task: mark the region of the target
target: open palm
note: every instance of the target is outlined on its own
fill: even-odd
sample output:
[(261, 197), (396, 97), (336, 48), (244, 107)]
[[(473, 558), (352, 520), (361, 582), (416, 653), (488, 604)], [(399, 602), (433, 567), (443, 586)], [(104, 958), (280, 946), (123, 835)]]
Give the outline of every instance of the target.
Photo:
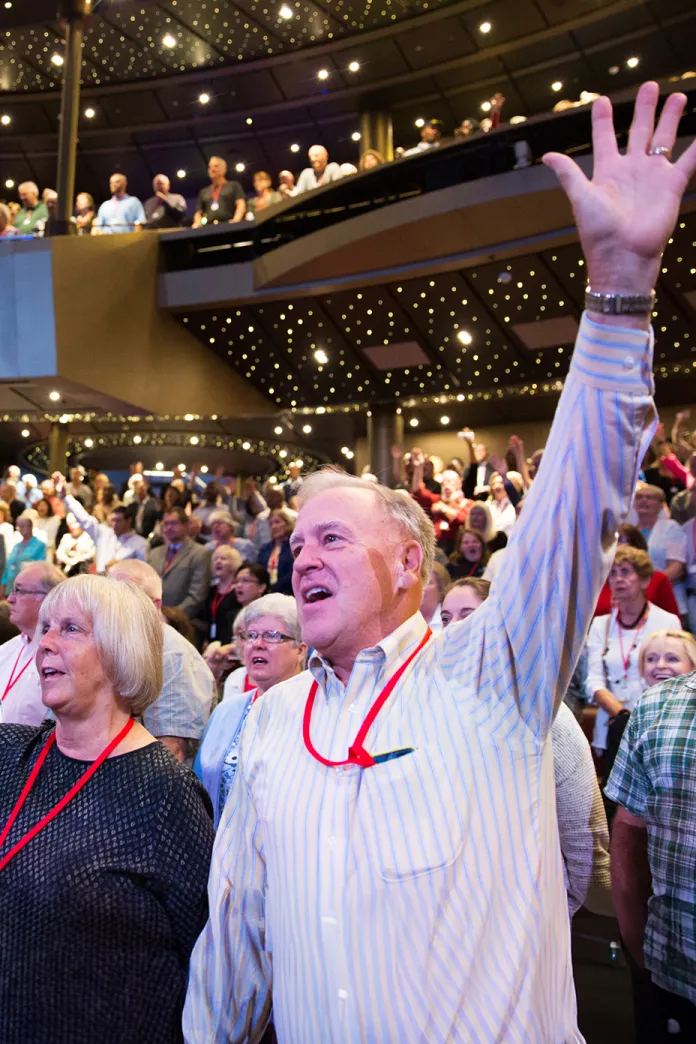
[(659, 122), (655, 128), (655, 115), (659, 92), (658, 84), (650, 82), (643, 85), (638, 93), (626, 154), (620, 154), (614, 129), (611, 103), (605, 96), (597, 100), (592, 111), (594, 164), (593, 178), (588, 179), (577, 164), (566, 155), (547, 153), (543, 162), (554, 170), (571, 202), (588, 267), (590, 282), (602, 289), (650, 290), (656, 280), (662, 253), (676, 222), (682, 197), (690, 180), (696, 172), (696, 142), (673, 164), (665, 155), (650, 155), (649, 151), (657, 147), (673, 149), (687, 97), (678, 93), (670, 95), (665, 103)]

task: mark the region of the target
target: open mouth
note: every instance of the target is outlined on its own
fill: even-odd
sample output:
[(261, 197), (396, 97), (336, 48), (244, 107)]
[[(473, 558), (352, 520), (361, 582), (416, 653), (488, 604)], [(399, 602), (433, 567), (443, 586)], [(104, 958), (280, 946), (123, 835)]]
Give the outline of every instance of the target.
[(48, 679), (57, 677), (62, 676), (64, 672), (59, 671), (54, 668), (50, 667), (42, 667), (40, 672), (43, 679)]
[(256, 667), (260, 666), (264, 666), (268, 664), (268, 659), (263, 656), (254, 656), (251, 661), (252, 666)]
[(305, 604), (313, 604), (331, 597), (331, 593), (325, 588), (317, 585), (310, 588), (304, 592), (303, 597)]

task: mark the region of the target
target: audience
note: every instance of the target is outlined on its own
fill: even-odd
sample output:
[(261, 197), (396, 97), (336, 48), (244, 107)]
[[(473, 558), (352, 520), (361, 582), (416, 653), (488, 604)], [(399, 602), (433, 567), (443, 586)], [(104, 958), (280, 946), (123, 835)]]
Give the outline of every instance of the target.
[(162, 524), (164, 544), (149, 551), (147, 560), (162, 579), (163, 590), (162, 601), (165, 606), (179, 608), (191, 619), (195, 619), (201, 610), (207, 597), (210, 579), (210, 551), (194, 543), (187, 534), (187, 515), (183, 508), (176, 507), (165, 511)]
[[(155, 609), (139, 589), (106, 577), (80, 576), (59, 585), (47, 595), (40, 609), (36, 663), (45, 707), (56, 718), (33, 728), (3, 725), (0, 736), (0, 821), (13, 848), (3, 848), (0, 902), (3, 942), (0, 952), (0, 1000), (4, 1040), (71, 1042), (130, 1039), (175, 1044), (181, 1041), (181, 1015), (191, 949), (207, 918), (206, 887), (214, 835), (206, 793), (137, 720), (160, 693), (162, 681), (162, 628)], [(49, 811), (51, 822), (39, 817)]]
[(66, 520), (69, 531), (63, 535), (55, 553), (56, 561), (63, 569), (68, 577), (76, 575), (82, 572), (87, 572), (89, 564), (94, 561), (95, 553), (95, 544), (89, 533), (84, 532), (79, 522), (74, 515), (69, 514)]
[(686, 590), (683, 581), (686, 573), (685, 564), (687, 559), (686, 536), (679, 524), (670, 519), (665, 512), (666, 497), (664, 491), (659, 487), (645, 484), (637, 488), (634, 499), (634, 506), (638, 527), (647, 541), (649, 555), (654, 567), (663, 572), (667, 577), (672, 585), (680, 613), (686, 618), (687, 612)]
[(101, 204), (91, 229), (91, 234), (118, 234), (132, 232), (142, 228), (145, 223), (145, 215), (141, 201), (136, 197), (127, 194), (127, 178), (123, 173), (117, 172), (111, 175), (109, 182), (111, 198)]
[(144, 203), (145, 227), (151, 229), (166, 229), (180, 227), (183, 223), (186, 216), (187, 206), (184, 197), (171, 191), (171, 181), (165, 174), (157, 174), (153, 180), (153, 195)]
[(280, 172), (278, 179), (278, 190), (283, 199), (289, 198), (294, 195), (295, 187), (295, 177), (293, 173), (287, 170), (284, 170)]
[(253, 178), (253, 185), (256, 195), (248, 200), (248, 210), (250, 215), (254, 217), (259, 213), (270, 206), (277, 204), (283, 201), (283, 197), (279, 191), (273, 190), (271, 177), (266, 171), (259, 171), (254, 173)]
[(217, 509), (209, 516), (210, 520), (211, 540), (208, 546), (212, 549), (222, 546), (231, 546), (239, 553), (243, 561), (257, 561), (257, 549), (253, 541), (235, 536), (236, 525), (229, 511)]
[(245, 607), (270, 591), (270, 577), (266, 568), (257, 562), (250, 563), (245, 561), (237, 572), (235, 580), (235, 595), (240, 606)]
[[(658, 570), (654, 570), (646, 591), (646, 598), (650, 602), (673, 615), (679, 615), (679, 608), (675, 599), (671, 583), (664, 573)], [(618, 544), (631, 546), (645, 552), (648, 550), (647, 542), (638, 527), (625, 523), (618, 528)], [(601, 591), (595, 611), (595, 616), (602, 616), (611, 612), (612, 598), (610, 585), (607, 580)]]
[(509, 537), (517, 518), (517, 514), (508, 494), (503, 476), (497, 472), (493, 472), (490, 476), (489, 481), (490, 494), (487, 503), (495, 529)]
[(227, 180), (227, 162), (220, 157), (212, 156), (208, 164), (208, 174), (211, 184), (199, 192), (197, 209), (194, 215), (193, 227), (222, 222), (236, 223), (244, 219), (246, 211), (246, 201), (242, 185), (237, 180)]
[(385, 161), (381, 154), (375, 149), (369, 149), (362, 153), (359, 163), (359, 170), (362, 171), (370, 170), (384, 164)]
[(96, 572), (102, 572), (110, 565), (117, 561), (133, 558), (145, 561), (147, 549), (147, 541), (133, 530), (131, 511), (121, 505), (112, 509), (109, 522), (99, 522), (95, 516), (88, 513), (79, 501), (66, 492), (70, 487), (64, 487), (64, 479), (60, 473), (54, 473), (53, 478), (54, 485), (59, 496), (65, 488), (63, 499), (68, 509), (88, 536), (96, 549)]
[(258, 563), (267, 569), (270, 577), (270, 592), (287, 595), (292, 595), (293, 556), (290, 547), (290, 538), (294, 529), (294, 519), (283, 510), (275, 510), (270, 513), (269, 520), (271, 540), (260, 548), (258, 556)]
[(21, 234), (18, 229), (14, 227), (12, 215), (8, 206), (4, 203), (0, 202), (0, 238), (7, 237), (15, 237)]
[(483, 576), (490, 557), (490, 552), (482, 534), (473, 529), (460, 529), (457, 550), (450, 555), (447, 569), (452, 579), (457, 580), (468, 577), (479, 578)]
[(46, 544), (33, 534), (33, 520), (31, 512), (25, 511), (18, 517), (16, 525), (20, 538), (10, 552), (1, 581), (6, 593), (11, 590), (18, 575), (23, 566), (30, 562), (46, 561)]
[(18, 193), (21, 204), (21, 208), (15, 216), (13, 224), (15, 229), (22, 234), (29, 234), (39, 237), (43, 236), (49, 216), (46, 204), (40, 199), (38, 186), (33, 182), (29, 181), (19, 184)]
[(96, 210), (93, 197), (89, 193), (81, 192), (76, 197), (74, 222), (75, 221), (77, 235), (89, 235), (96, 217)]
[(424, 123), (420, 131), (420, 142), (415, 146), (405, 151), (404, 155), (408, 157), (430, 149), (439, 146), (442, 137), (443, 129), (443, 123), (438, 119), (431, 119)]
[(213, 551), (211, 560), (212, 570), (212, 582), (206, 602), (202, 609), (198, 622), (203, 633), (204, 641), (217, 641), (224, 645), (231, 643), (233, 622), (240, 606), (236, 596), (236, 576), (242, 564), (241, 554), (232, 546), (222, 544)]
[(323, 145), (312, 145), (308, 151), (310, 166), (302, 171), (298, 179), (294, 194), (298, 195), (337, 180), (341, 178), (339, 163), (329, 162), (329, 153)]

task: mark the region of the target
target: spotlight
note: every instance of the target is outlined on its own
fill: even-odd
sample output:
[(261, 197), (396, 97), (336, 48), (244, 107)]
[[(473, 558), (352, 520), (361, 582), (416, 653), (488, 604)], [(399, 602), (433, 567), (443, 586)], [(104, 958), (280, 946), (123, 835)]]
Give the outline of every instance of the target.
[(11, 122), (11, 117), (7, 114), (3, 114), (0, 118), (0, 123), (5, 126), (8, 126)]
[(447, 425), (450, 423), (450, 419), (448, 415), (444, 415), (440, 417), (440, 423), (443, 425)]
[(162, 39), (162, 44), (165, 48), (171, 49), (175, 47), (177, 42), (175, 37), (171, 33), (167, 33)]
[(199, 443), (199, 437), (194, 435), (190, 437), (189, 442), (192, 445), (198, 445)]
[(249, 127), (250, 126), (253, 124), (253, 118), (249, 117), (247, 118), (246, 119), (246, 123)]
[(291, 8), (287, 5), (283, 5), (279, 11), (279, 17), (284, 20), (290, 20), (293, 16), (293, 12)]
[(490, 101), (486, 101), (482, 102), (480, 107), (483, 112), (489, 112), (491, 109), (492, 105)]
[(58, 402), (61, 398), (59, 391), (54, 390), (49, 393), (49, 399), (53, 402)]
[(325, 365), (329, 362), (327, 353), (322, 349), (318, 349), (314, 354), (314, 359), (321, 365)]
[(135, 434), (133, 438), (133, 444), (138, 445), (142, 442), (142, 438), (139, 434)]
[(639, 64), (639, 58), (634, 56), (629, 58), (626, 63), (627, 67), (632, 69), (637, 67)]
[(527, 117), (522, 115), (518, 115), (510, 118), (509, 123), (512, 125), (518, 125), (527, 121)]
[(85, 448), (91, 449), (94, 446), (94, 442), (92, 438), (85, 438), (84, 442)]
[(479, 31), (484, 35), (489, 33), (492, 29), (492, 25), (489, 21), (485, 21), (479, 25)]
[(274, 433), (276, 436), (280, 436), (283, 434), (283, 430), (284, 430), (282, 426), (276, 426), (274, 429)]
[(312, 431), (312, 426), (309, 424), (305, 424), (302, 429), (303, 433), (307, 435), (311, 433)]
[(342, 453), (347, 456), (350, 451), (349, 447), (345, 446), (344, 445), (341, 449)]
[(294, 153), (298, 153), (300, 149), (300, 145), (296, 143), (292, 143), (290, 147), (290, 151)]
[(328, 79), (329, 75), (329, 71), (325, 69), (320, 69), (317, 74), (318, 79), (324, 81)]
[(360, 63), (357, 61), (351, 61), (348, 67), (348, 70), (353, 73), (359, 71), (360, 67)]
[(164, 463), (162, 462), (157, 462), (155, 466), (156, 470), (160, 471), (164, 470)]
[(185, 178), (186, 174), (186, 171), (182, 168), (180, 168), (177, 172), (177, 178), (181, 179)]
[(283, 458), (287, 457), (287, 450), (283, 450), (285, 449), (279, 451), (279, 457)]
[(200, 469), (199, 469), (202, 474), (207, 474), (209, 469), (207, 465), (201, 465)]
[(235, 169), (238, 173), (242, 173), (245, 169), (245, 165), (243, 162), (239, 162), (235, 165)]
[(30, 435), (30, 430), (28, 429), (23, 429), (21, 432), (21, 436), (24, 438), (28, 438)]
[(15, 184), (14, 180), (8, 178), (5, 182), (5, 188), (10, 189), (14, 188)]
[(210, 99), (210, 95), (204, 92), (199, 95), (198, 100), (200, 104), (205, 105), (209, 103)]
[(51, 57), (51, 61), (55, 66), (59, 67), (64, 64), (64, 59), (62, 55), (55, 53)]
[(361, 133), (357, 131), (353, 132), (351, 136), (352, 140), (356, 142), (361, 140)]
[(298, 468), (302, 468), (303, 466), (303, 462), (301, 459), (297, 459), (294, 463)]
[(555, 92), (560, 92), (563, 88), (563, 81), (554, 81), (551, 85), (551, 90)]
[(409, 422), (410, 426), (416, 428), (419, 424), (418, 418), (412, 417)]
[(85, 110), (84, 114), (87, 119), (93, 119), (97, 113), (94, 108), (89, 107)]
[(425, 123), (425, 119), (423, 118), (419, 118), (414, 121), (415, 125), (418, 129), (423, 127)]
[(460, 342), (465, 345), (470, 345), (473, 339), (471, 334), (465, 330), (458, 330), (457, 337)]
[(189, 422), (193, 421), (195, 419), (193, 414), (189, 413), (188, 413), (184, 415), (184, 421)]
[(242, 443), (242, 448), (247, 451), (251, 448), (251, 446), (250, 442), (246, 441)]

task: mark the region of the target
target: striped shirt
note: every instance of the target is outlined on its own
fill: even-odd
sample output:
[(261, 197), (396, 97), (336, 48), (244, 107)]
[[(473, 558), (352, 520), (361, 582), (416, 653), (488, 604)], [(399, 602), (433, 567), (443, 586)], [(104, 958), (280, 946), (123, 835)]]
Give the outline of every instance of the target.
[(252, 708), (244, 731), (238, 771), (218, 830), (209, 884), (210, 918), (192, 957), (184, 1024), (186, 1044), (258, 1041), (271, 1012), (280, 1044), (392, 1044), (578, 1043), (568, 912), (558, 840), (551, 745), (546, 743), (555, 710), (567, 686), (612, 557), (616, 529), (629, 508), (638, 463), (649, 445), (654, 421), (651, 375), (652, 337), (640, 331), (596, 325), (585, 317), (542, 465), (506, 550), (506, 584), (494, 583), (490, 597), (477, 612), (432, 638), (404, 675), (370, 729), (365, 746), (373, 754), (411, 746), (415, 752), (367, 769), (326, 767), (309, 755), (302, 738), (302, 717), (313, 677), (320, 684), (310, 724), (313, 745), (326, 759), (342, 759), (378, 693), (426, 632), (419, 613), (358, 657), (345, 687), (323, 659), (313, 656), (308, 671), (269, 691)]

